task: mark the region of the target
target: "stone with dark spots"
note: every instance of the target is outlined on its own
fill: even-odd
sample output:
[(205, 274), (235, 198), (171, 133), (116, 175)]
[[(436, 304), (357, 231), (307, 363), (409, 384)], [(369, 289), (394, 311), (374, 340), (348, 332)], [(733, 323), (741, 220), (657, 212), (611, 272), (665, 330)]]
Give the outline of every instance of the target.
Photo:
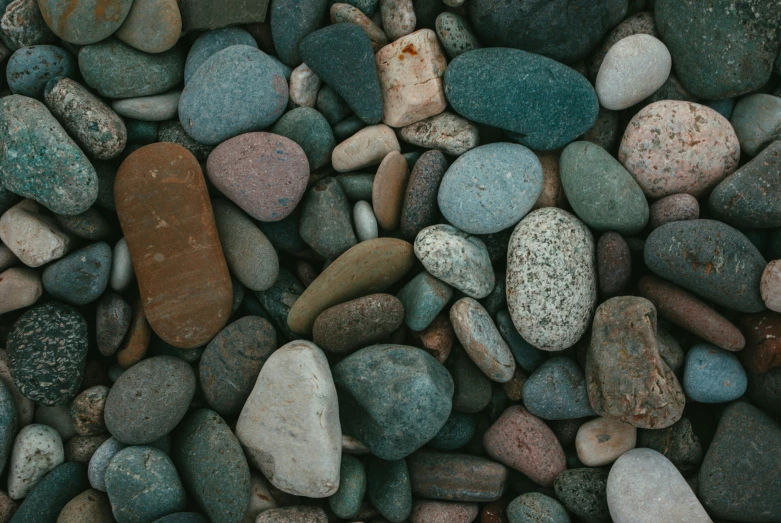
[(603, 521), (609, 520), (610, 516), (606, 494), (606, 490), (608, 475), (606, 471), (595, 468), (577, 468), (564, 471), (555, 478), (554, 485), (556, 496), (568, 510), (584, 520)]
[(401, 216), (401, 227), (402, 235), (412, 241), (423, 228), (438, 223), (439, 211), (437, 204), (437, 196), (440, 184), (447, 168), (447, 161), (444, 155), (439, 151), (434, 150), (425, 152), (415, 164), (412, 170), (407, 186)]
[(299, 47), (306, 36), (321, 28), (326, 21), (328, 0), (313, 0), (303, 3), (293, 0), (272, 0), (270, 11), (270, 26), (275, 50), (281, 61), (292, 67), (299, 65), (302, 61), (299, 52)]
[(597, 271), (599, 279), (599, 290), (602, 296), (610, 297), (622, 294), (627, 289), (631, 276), (632, 262), (630, 249), (626, 242), (620, 234), (611, 231), (602, 235), (597, 244)]
[(104, 292), (108, 284), (111, 269), (112, 251), (111, 247), (106, 242), (98, 242), (73, 252), (43, 269), (42, 282), (45, 290), (55, 298), (76, 305), (83, 305), (97, 300)]
[(52, 43), (56, 38), (44, 19), (36, 0), (15, 0), (10, 2), (3, 1), (0, 5), (0, 11), (4, 10), (0, 22), (0, 39), (11, 50), (34, 45)]
[(401, 523), (410, 515), (412, 508), (412, 494), (408, 467), (404, 459), (400, 459), (388, 461), (371, 456), (366, 463), (367, 486), (366, 493), (368, 499), (383, 517), (394, 523)]
[(106, 430), (104, 418), (104, 411), (105, 401), (109, 392), (109, 387), (102, 385), (96, 385), (81, 392), (73, 401), (70, 408), (70, 415), (73, 427), (77, 434), (83, 436), (92, 436), (104, 434)]
[(502, 465), (485, 458), (465, 454), (419, 451), (407, 458), (413, 495), (423, 498), (467, 502), (488, 502), (498, 500), (504, 493), (509, 470)]
[(78, 463), (69, 462), (60, 465), (42, 478), (40, 482), (30, 491), (12, 518), (13, 523), (57, 523), (59, 515), (68, 502), (85, 490), (89, 488), (85, 467)]
[(50, 79), (62, 76), (71, 78), (76, 76), (78, 68), (75, 58), (67, 51), (60, 47), (52, 45), (34, 45), (16, 50), (8, 61), (6, 71), (6, 79), (12, 93), (40, 99), (43, 95), (46, 84)]
[(326, 351), (341, 354), (349, 354), (361, 348), (377, 343), (397, 329), (402, 324), (404, 317), (404, 308), (401, 302), (392, 295), (384, 294), (373, 294), (337, 305), (324, 310), (317, 318), (313, 326), (313, 342)]
[(764, 374), (776, 368), (781, 366), (781, 314), (770, 311), (743, 316), (740, 323), (746, 338), (746, 347), (740, 354), (743, 364), (748, 371), (755, 374)]
[(65, 444), (65, 457), (66, 461), (75, 462), (87, 466), (92, 456), (101, 445), (109, 438), (108, 434), (102, 434), (89, 436), (75, 435)]
[(121, 26), (129, 12), (132, 4), (132, 0), (39, 0), (38, 5), (46, 23), (56, 35), (66, 42), (79, 45), (86, 45), (101, 41), (113, 34)]
[(704, 454), (700, 440), (693, 430), (691, 421), (684, 417), (671, 426), (660, 430), (653, 430), (641, 429), (637, 431), (637, 446), (650, 448), (662, 454), (674, 464), (683, 475), (687, 476), (695, 471), (701, 464)]

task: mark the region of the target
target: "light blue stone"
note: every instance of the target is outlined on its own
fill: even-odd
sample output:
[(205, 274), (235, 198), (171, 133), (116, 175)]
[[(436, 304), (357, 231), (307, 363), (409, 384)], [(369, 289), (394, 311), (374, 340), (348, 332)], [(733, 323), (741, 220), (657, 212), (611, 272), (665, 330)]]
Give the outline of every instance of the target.
[(555, 420), (574, 419), (596, 415), (589, 402), (584, 373), (575, 361), (566, 357), (555, 357), (546, 361), (534, 371), (523, 386), (523, 403), (531, 413), (546, 420)]
[(453, 294), (453, 288), (436, 278), (426, 271), (422, 271), (398, 292), (397, 297), (403, 304), (405, 312), (405, 323), (412, 331), (420, 331), (429, 326), (434, 319), (442, 310), (451, 298)]
[(744, 394), (747, 388), (747, 376), (739, 360), (735, 354), (708, 344), (702, 343), (691, 348), (687, 354), (684, 368), (683, 385), (685, 392), (692, 400), (702, 403), (720, 403), (735, 400)]

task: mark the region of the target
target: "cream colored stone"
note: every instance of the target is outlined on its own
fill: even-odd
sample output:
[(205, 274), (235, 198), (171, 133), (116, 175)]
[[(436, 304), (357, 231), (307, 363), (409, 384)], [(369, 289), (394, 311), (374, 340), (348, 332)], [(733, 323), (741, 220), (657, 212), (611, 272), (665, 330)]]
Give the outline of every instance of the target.
[(359, 455), (364, 455), (370, 453), (369, 449), (360, 441), (356, 438), (346, 434), (342, 434), (342, 449), (344, 453), (354, 454)]
[(16, 437), (9, 461), (8, 476), (8, 493), (11, 499), (18, 500), (24, 498), (35, 487), (45, 474), (64, 462), (64, 449), (60, 435), (56, 430), (48, 426), (37, 424), (31, 424), (22, 429)]
[(0, 244), (0, 271), (3, 271), (15, 265), (19, 262), (18, 258), (13, 253), (6, 245)]
[(403, 37), (384, 47), (375, 55), (383, 100), (384, 110), (383, 122), (393, 127), (404, 127), (444, 111), (447, 105), (442, 79), (447, 65), (446, 59), (433, 30), (423, 29)]
[(70, 244), (70, 238), (63, 232), (52, 218), (39, 214), (39, 207), (34, 201), (27, 199), (20, 202), (4, 213), (0, 219), (0, 238), (7, 247), (26, 265), (30, 267), (38, 267), (63, 256), (66, 252)]
[(0, 314), (30, 306), (40, 298), (43, 290), (40, 275), (34, 270), (24, 267), (16, 267), (7, 270), (0, 274)]
[(372, 204), (375, 216), (380, 227), (387, 231), (395, 231), (399, 226), (403, 202), (409, 177), (409, 169), (405, 158), (397, 151), (391, 151), (382, 161), (377, 171), (372, 188)]
[(636, 447), (637, 427), (606, 418), (600, 417), (584, 423), (577, 432), (575, 444), (578, 457), (583, 464), (590, 467), (598, 467), (612, 463), (623, 454)]
[(760, 288), (762, 298), (768, 308), (777, 312), (781, 312), (781, 260), (774, 260), (769, 262), (764, 271), (761, 279)]
[(349, 172), (379, 163), (390, 151), (400, 151), (400, 146), (393, 129), (383, 124), (377, 124), (362, 129), (335, 147), (332, 154), (332, 167), (339, 172)]
[(479, 133), (477, 127), (468, 120), (449, 112), (443, 112), (437, 115), (430, 117), (404, 127), (399, 130), (399, 135), (402, 141), (428, 149), (436, 149), (450, 155), (459, 156), (479, 145)]
[(320, 79), (304, 62), (292, 71), (289, 83), (289, 93), (290, 101), (301, 107), (307, 107), (314, 108), (321, 83)]
[(373, 50), (376, 53), (381, 48), (389, 43), (388, 37), (383, 30), (379, 27), (359, 9), (349, 4), (341, 3), (336, 3), (331, 6), (330, 13), (331, 23), (352, 23), (362, 28), (370, 38)]

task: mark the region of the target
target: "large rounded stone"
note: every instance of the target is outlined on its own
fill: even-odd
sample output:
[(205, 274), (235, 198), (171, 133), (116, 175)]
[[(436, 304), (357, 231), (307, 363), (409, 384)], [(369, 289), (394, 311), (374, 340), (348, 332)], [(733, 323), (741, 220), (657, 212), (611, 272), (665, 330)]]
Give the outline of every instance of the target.
[(38, 0), (38, 5), (46, 23), (57, 36), (68, 43), (80, 45), (91, 44), (103, 40), (119, 29), (131, 8), (132, 0)]
[[(13, 442), (13, 449), (7, 464), (8, 482), (8, 494), (12, 499), (17, 500), (26, 497), (45, 475), (64, 462), (64, 452), (63, 443), (59, 433), (52, 427), (35, 423), (21, 429)], [(7, 462), (3, 461), (4, 468)]]

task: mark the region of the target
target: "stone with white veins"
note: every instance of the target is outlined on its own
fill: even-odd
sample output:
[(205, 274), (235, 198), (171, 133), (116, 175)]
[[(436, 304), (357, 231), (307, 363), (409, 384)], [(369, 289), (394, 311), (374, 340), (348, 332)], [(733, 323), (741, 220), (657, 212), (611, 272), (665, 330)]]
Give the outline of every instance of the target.
[(141, 97), (122, 99), (113, 101), (111, 105), (114, 111), (123, 117), (146, 121), (158, 122), (176, 118), (178, 114), (178, 107), (181, 91), (176, 90), (156, 95)]
[(366, 201), (362, 200), (356, 203), (353, 209), (353, 220), (357, 238), (359, 242), (373, 239), (378, 237), (378, 224), (371, 204)]
[(24, 498), (37, 484), (45, 474), (64, 462), (64, 450), (62, 440), (58, 432), (48, 425), (32, 424), (23, 428), (16, 437), (9, 463), (8, 476), (8, 493), (11, 499), (18, 500)]

